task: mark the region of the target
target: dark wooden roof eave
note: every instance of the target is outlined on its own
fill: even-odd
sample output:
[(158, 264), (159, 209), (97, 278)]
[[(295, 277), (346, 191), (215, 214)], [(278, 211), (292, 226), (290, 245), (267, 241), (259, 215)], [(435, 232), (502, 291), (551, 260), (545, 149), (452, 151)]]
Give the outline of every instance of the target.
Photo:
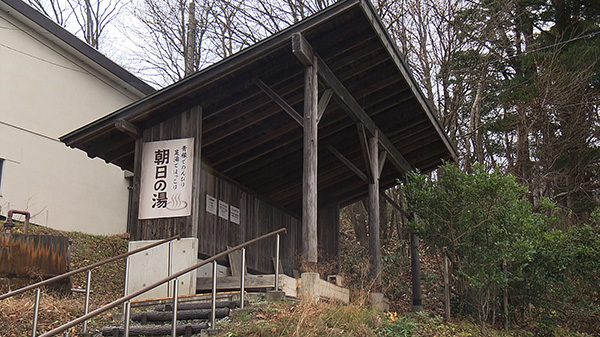
[[(273, 93), (289, 105), (288, 109), (302, 113), (303, 64), (292, 54), (292, 35), (299, 32), (312, 44), (324, 63), (368, 116), (389, 140), (388, 146), (392, 147), (413, 166), (425, 172), (436, 167), (443, 159), (456, 158), (456, 151), (445, 135), (431, 108), (369, 3), (361, 0), (348, 0), (339, 3), (239, 53), (60, 138), (69, 146), (82, 149), (92, 157), (98, 156), (125, 169), (133, 170), (134, 139), (117, 129), (118, 120), (131, 124), (133, 130), (147, 128), (195, 105), (203, 106), (203, 161), (238, 183), (272, 198), (274, 204), (284, 205), (290, 212), (296, 210), (301, 199), (302, 145), (302, 128), (273, 99)], [(366, 193), (366, 185), (355, 174), (328, 152), (327, 148), (333, 145), (345, 156), (354, 160), (359, 169), (365, 168), (361, 154), (357, 121), (349, 117), (339, 97), (334, 94), (319, 126), (319, 149), (323, 170), (323, 186), (319, 187), (319, 193), (338, 202), (346, 203)], [(403, 172), (390, 168), (384, 170), (382, 187), (395, 183)], [(328, 87), (329, 83), (321, 82), (321, 92)]]
[(284, 46), (288, 47), (288, 41), (294, 32), (301, 31), (325, 21), (331, 16), (355, 6), (361, 0), (346, 0), (329, 7), (314, 16), (287, 28), (276, 34), (249, 47), (198, 72), (151, 94), (135, 102), (60, 137), (60, 141), (72, 147), (78, 147), (78, 144), (89, 138), (113, 128), (113, 123), (120, 118), (127, 120), (134, 119), (140, 115), (147, 114), (151, 110), (167, 104), (186, 94), (188, 89), (197, 82), (202, 82), (202, 85), (208, 85), (212, 81), (223, 77), (243, 64), (252, 63), (252, 59), (257, 59), (259, 55)]

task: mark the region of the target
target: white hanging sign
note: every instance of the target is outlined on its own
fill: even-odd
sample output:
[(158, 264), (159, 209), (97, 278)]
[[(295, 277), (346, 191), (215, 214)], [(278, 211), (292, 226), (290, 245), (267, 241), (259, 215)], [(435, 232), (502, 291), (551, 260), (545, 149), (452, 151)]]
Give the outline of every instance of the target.
[(229, 216), (229, 206), (226, 202), (219, 200), (218, 204), (219, 208), (218, 212), (218, 216), (221, 218), (228, 220)]
[(214, 197), (207, 194), (206, 197), (206, 211), (211, 214), (216, 215), (217, 213), (217, 199)]
[(236, 224), (240, 224), (240, 212), (239, 208), (232, 206), (230, 206), (230, 220), (231, 222)]
[(191, 214), (194, 147), (194, 138), (172, 140), (143, 143), (139, 213), (139, 219), (148, 219), (188, 216)]

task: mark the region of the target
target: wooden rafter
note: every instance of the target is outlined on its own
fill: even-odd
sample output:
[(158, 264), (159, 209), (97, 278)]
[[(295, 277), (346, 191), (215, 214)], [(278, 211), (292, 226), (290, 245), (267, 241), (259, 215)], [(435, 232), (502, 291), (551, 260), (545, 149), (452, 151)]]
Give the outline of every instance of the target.
[(382, 151), (379, 155), (379, 159), (378, 164), (379, 162), (378, 177), (380, 177), (381, 176), (387, 155), (387, 153), (386, 151)]
[(327, 147), (331, 153), (332, 153), (349, 168), (366, 183), (369, 183), (370, 181), (366, 174), (365, 174), (348, 159), (336, 149), (332, 146)]
[(401, 172), (409, 172), (412, 168), (408, 162), (399, 152), (392, 143), (379, 129), (368, 115), (322, 59), (314, 51), (311, 45), (306, 40), (301, 33), (294, 33), (292, 36), (292, 47), (294, 55), (304, 64), (313, 64), (311, 62), (315, 62), (318, 70), (318, 74), (329, 87), (334, 91), (353, 119), (357, 122), (363, 124), (368, 131), (372, 134), (379, 133), (378, 139), (384, 150), (388, 152), (390, 160), (395, 167)]
[(282, 98), (269, 87), (261, 80), (259, 78), (255, 78), (253, 82), (264, 92), (276, 103), (291, 117), (300, 125), (303, 126), (304, 122), (303, 121), (303, 117), (292, 107)]
[(318, 105), (318, 113), (317, 124), (321, 119), (328, 105), (333, 94), (333, 90), (329, 89), (326, 89), (320, 99)]
[(358, 134), (361, 145), (361, 149), (365, 163), (365, 167), (367, 168), (367, 174), (372, 177), (372, 174), (370, 170), (369, 159), (370, 154), (369, 153), (369, 149), (367, 143), (367, 139), (365, 130), (363, 124), (357, 123), (356, 126), (357, 126)]
[(128, 135), (134, 139), (138, 139), (142, 137), (143, 132), (142, 129), (127, 121), (123, 119), (119, 119), (115, 121), (115, 128), (120, 131)]

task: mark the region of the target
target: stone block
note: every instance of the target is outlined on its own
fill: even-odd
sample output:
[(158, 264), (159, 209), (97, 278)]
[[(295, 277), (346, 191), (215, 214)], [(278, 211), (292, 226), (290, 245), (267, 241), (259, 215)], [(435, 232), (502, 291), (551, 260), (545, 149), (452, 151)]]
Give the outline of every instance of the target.
[(200, 337), (217, 336), (220, 330), (218, 329), (208, 328), (210, 329), (205, 329), (201, 331), (200, 336)]
[(231, 317), (233, 319), (241, 317), (241, 316), (249, 314), (251, 310), (250, 309), (251, 308), (246, 308), (240, 309), (242, 308), (238, 308), (230, 310), (230, 312), (229, 317)]
[(311, 272), (301, 273), (301, 285), (300, 290), (301, 296), (301, 300), (315, 303), (319, 301), (320, 296), (319, 294), (318, 283), (320, 278), (318, 273)]
[(285, 292), (281, 291), (269, 290), (268, 292), (267, 290), (266, 297), (267, 301), (281, 301), (285, 300)]
[(370, 293), (369, 296), (369, 302), (373, 310), (381, 311), (384, 312), (389, 311), (389, 300), (381, 293)]

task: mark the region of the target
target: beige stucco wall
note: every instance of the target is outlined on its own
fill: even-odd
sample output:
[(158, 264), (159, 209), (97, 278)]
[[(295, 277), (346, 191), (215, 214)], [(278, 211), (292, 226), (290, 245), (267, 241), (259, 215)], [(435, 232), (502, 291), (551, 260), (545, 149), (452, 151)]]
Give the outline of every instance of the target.
[(71, 149), (58, 141), (58, 137), (113, 111), (141, 97), (141, 93), (121, 88), (108, 77), (86, 65), (87, 60), (73, 56), (69, 51), (48, 39), (48, 33), (27, 25), (0, 10), (0, 159), (5, 159), (0, 190), (0, 213), (6, 215), (9, 208), (26, 210), (32, 213), (34, 223), (64, 230), (74, 230), (96, 234), (122, 233), (126, 231), (128, 195), (127, 183), (122, 170), (99, 159), (91, 159), (82, 151)]

